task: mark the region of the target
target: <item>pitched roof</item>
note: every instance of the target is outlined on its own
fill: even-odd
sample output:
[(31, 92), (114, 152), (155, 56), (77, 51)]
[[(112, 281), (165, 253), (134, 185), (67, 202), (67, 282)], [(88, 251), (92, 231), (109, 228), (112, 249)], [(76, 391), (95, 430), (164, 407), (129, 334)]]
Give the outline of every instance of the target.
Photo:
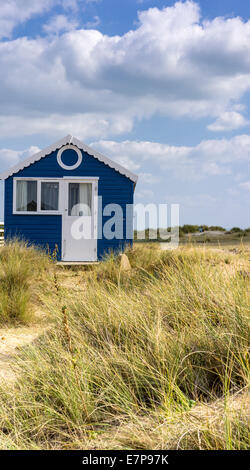
[(135, 184), (137, 182), (138, 176), (131, 172), (127, 169), (110, 159), (102, 155), (102, 154), (83, 143), (79, 140), (71, 135), (67, 135), (67, 136), (46, 148), (45, 149), (22, 161), (8, 170), (0, 174), (0, 179), (4, 180), (10, 176), (25, 168), (45, 157), (54, 151), (58, 150), (63, 146), (68, 144), (72, 144), (76, 146), (80, 149), (117, 171), (121, 174), (132, 180)]

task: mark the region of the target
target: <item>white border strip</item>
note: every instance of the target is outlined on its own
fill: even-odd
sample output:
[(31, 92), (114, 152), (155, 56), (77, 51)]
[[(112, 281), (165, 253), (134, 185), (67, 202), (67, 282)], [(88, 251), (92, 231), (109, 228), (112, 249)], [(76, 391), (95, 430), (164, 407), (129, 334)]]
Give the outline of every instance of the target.
[(50, 154), (63, 146), (68, 144), (72, 144), (76, 146), (80, 149), (117, 171), (121, 174), (132, 180), (135, 184), (139, 177), (122, 166), (86, 145), (76, 138), (68, 134), (67, 136), (46, 148), (14, 166), (8, 170), (0, 174), (0, 179), (4, 180), (10, 176), (20, 171)]

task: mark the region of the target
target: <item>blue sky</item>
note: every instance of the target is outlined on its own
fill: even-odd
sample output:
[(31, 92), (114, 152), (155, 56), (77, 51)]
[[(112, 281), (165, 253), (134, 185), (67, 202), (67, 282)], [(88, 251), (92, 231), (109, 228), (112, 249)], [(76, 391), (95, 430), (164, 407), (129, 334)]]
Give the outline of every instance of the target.
[[(244, 227), (250, 226), (249, 215), (250, 191), (250, 20), (250, 3), (243, 0), (202, 0), (198, 1), (136, 0), (11, 0), (0, 3), (0, 172), (49, 144), (70, 133), (137, 173), (139, 177), (135, 202), (146, 203), (180, 203), (181, 223), (218, 224), (228, 227), (238, 225)], [(3, 216), (3, 203), (0, 204), (0, 220)]]

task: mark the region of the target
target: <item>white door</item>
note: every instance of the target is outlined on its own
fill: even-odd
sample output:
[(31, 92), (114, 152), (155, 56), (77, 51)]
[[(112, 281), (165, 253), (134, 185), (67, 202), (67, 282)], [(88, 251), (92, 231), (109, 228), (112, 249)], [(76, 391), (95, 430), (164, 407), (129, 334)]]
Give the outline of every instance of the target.
[(64, 208), (62, 222), (62, 260), (67, 261), (97, 261), (97, 180), (83, 179), (72, 179), (63, 180)]

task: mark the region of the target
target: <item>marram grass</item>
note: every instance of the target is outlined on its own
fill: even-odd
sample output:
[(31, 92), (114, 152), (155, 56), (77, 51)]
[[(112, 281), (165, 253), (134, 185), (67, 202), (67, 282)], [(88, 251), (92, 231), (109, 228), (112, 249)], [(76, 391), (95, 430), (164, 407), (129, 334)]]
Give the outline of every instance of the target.
[(127, 252), (132, 268), (131, 272), (120, 272), (119, 258), (112, 255), (103, 263), (82, 273), (82, 288), (78, 294), (60, 285), (60, 272), (51, 280), (53, 295), (43, 297), (46, 309), (54, 320), (53, 326), (34, 344), (22, 350), (15, 364), (17, 379), (14, 387), (2, 386), (0, 392), (0, 448), (36, 449), (119, 448), (142, 449), (186, 448), (199, 449), (244, 449), (248, 448), (247, 391), (249, 376), (248, 352), (249, 342), (249, 281), (245, 256), (191, 247), (165, 252), (143, 245)]
[(43, 252), (31, 246), (29, 248), (27, 243), (16, 240), (12, 240), (7, 243), (0, 250), (0, 324), (22, 324), (29, 323), (32, 319), (35, 304), (39, 290), (45, 287), (49, 280), (52, 263), (48, 256)]

